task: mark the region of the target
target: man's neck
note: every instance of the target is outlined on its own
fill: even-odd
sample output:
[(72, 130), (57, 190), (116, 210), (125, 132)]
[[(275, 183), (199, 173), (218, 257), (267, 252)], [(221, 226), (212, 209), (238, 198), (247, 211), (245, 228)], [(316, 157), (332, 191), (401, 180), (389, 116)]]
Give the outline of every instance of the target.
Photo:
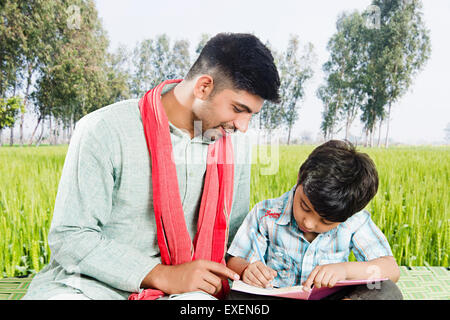
[(162, 104), (164, 108), (169, 121), (176, 127), (182, 130), (189, 132), (192, 139), (194, 136), (194, 119), (192, 111), (192, 100), (187, 92), (186, 87), (182, 80), (179, 84), (169, 91), (162, 95), (161, 100)]

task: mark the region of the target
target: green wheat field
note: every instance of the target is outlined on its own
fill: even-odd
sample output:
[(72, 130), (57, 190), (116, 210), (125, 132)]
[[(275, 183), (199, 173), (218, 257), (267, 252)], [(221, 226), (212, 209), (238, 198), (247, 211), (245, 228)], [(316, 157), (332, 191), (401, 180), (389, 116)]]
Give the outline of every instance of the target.
[[(387, 237), (399, 265), (412, 266), (430, 265), (448, 267), (449, 213), (449, 203), (450, 147), (394, 147), (387, 149), (371, 149), (359, 148), (359, 150), (368, 153), (377, 165), (380, 179), (380, 186), (376, 196), (366, 208), (372, 213), (373, 219)], [(29, 275), (38, 272), (49, 262), (50, 252), (47, 242), (47, 236), (51, 221), (57, 189), (68, 146), (42, 146), (38, 147), (0, 147), (0, 278)], [(262, 200), (280, 196), (295, 184), (299, 167), (315, 146), (281, 146), (276, 150), (268, 149), (264, 146), (254, 150), (252, 171), (250, 207)], [(276, 173), (267, 175), (267, 155), (274, 157)]]

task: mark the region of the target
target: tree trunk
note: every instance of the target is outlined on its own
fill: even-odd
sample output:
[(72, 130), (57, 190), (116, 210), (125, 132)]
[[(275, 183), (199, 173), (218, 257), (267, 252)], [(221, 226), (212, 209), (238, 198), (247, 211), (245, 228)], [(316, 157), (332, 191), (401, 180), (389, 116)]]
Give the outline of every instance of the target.
[(20, 127), (19, 132), (20, 130), (20, 135), (19, 142), (20, 140), (20, 145), (23, 146), (23, 135), (24, 117), (27, 110), (27, 106), (29, 98), (29, 92), (32, 80), (33, 67), (31, 63), (28, 66), (28, 72), (27, 83), (24, 100), (24, 111), (25, 112), (21, 113)]
[(52, 145), (53, 138), (52, 125), (52, 117), (50, 114), (49, 119), (49, 134), (48, 141), (49, 139), (49, 144)]
[(377, 147), (380, 147), (381, 143), (381, 130), (383, 121), (384, 120), (380, 119), (379, 126), (378, 131), (379, 129), (378, 136)]
[(288, 131), (288, 137), (287, 144), (290, 145), (290, 141), (291, 133), (292, 126), (293, 125), (289, 126)]
[(365, 147), (368, 147), (368, 143), (369, 137), (368, 139), (369, 135), (369, 131), (370, 130), (366, 129), (365, 134), (365, 144), (364, 142)]
[(29, 146), (31, 146), (33, 141), (33, 139), (37, 130), (42, 119), (42, 117), (41, 115), (38, 119), (37, 123), (32, 133), (31, 137), (29, 141)]
[(351, 123), (350, 116), (351, 115), (347, 114), (346, 124), (345, 133), (345, 140), (348, 140), (350, 127)]
[(65, 123), (66, 122), (63, 122), (62, 133), (62, 140), (65, 145), (67, 138), (68, 129)]
[(14, 124), (10, 129), (10, 146), (13, 146), (14, 140)]
[(387, 126), (385, 140), (385, 148), (388, 148), (389, 146), (389, 138), (390, 120), (391, 107), (391, 103), (390, 101), (388, 107), (387, 120)]
[(55, 145), (58, 145), (60, 136), (61, 122), (59, 119), (55, 119)]
[(43, 119), (42, 118), (41, 128), (42, 126), (40, 135), (36, 143), (36, 147), (38, 147), (40, 145), (42, 138), (43, 137), (45, 120)]

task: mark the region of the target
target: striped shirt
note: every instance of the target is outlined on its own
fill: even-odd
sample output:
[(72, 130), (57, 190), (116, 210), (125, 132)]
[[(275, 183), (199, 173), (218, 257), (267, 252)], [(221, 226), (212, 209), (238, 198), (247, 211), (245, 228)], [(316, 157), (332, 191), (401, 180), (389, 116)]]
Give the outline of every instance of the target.
[(292, 203), (294, 196), (295, 187), (278, 198), (265, 200), (257, 204), (246, 217), (238, 231), (228, 251), (228, 255), (242, 257), (251, 263), (260, 260), (257, 249), (251, 239), (251, 230), (255, 230), (257, 242), (267, 265), (278, 273), (272, 284), (276, 287), (281, 287), (301, 285), (317, 265), (346, 262), (352, 249), (357, 261), (367, 261), (384, 256), (392, 256), (392, 252), (385, 236), (372, 220), (369, 213), (365, 210), (358, 212), (336, 227), (324, 233), (319, 234), (311, 243), (305, 239), (303, 232), (298, 228), (292, 213)]

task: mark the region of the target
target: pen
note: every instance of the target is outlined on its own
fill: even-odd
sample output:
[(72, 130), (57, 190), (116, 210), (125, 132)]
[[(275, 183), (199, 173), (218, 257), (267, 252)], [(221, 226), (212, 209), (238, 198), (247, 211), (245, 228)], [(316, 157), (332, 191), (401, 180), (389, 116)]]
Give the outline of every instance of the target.
[(265, 265), (264, 255), (262, 253), (257, 241), (256, 234), (254, 229), (252, 229), (251, 234), (252, 239), (258, 253), (259, 257), (261, 261)]

